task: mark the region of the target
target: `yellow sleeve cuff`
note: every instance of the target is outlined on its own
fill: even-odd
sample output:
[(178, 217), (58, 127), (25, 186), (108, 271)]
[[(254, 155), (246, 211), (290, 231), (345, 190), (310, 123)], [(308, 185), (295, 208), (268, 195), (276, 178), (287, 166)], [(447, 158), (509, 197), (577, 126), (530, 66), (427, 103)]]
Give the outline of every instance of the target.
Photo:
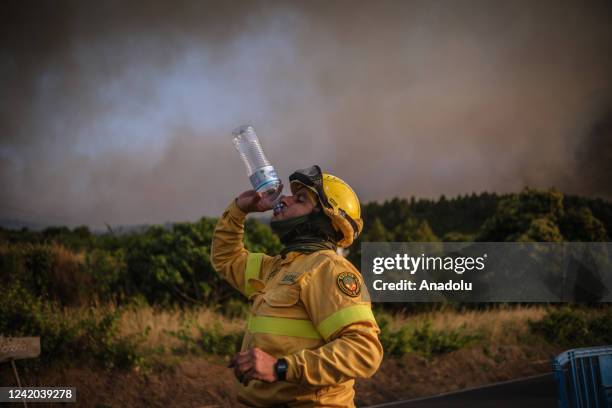
[(287, 362), (287, 367), (288, 365), (285, 382), (286, 381), (292, 383), (299, 383), (300, 379), (300, 376), (297, 367), (295, 356), (291, 355), (281, 357), (284, 358)]
[(228, 214), (231, 217), (237, 221), (243, 221), (246, 217), (247, 213), (244, 212), (238, 207), (236, 203), (236, 199), (234, 199), (227, 208), (224, 214)]

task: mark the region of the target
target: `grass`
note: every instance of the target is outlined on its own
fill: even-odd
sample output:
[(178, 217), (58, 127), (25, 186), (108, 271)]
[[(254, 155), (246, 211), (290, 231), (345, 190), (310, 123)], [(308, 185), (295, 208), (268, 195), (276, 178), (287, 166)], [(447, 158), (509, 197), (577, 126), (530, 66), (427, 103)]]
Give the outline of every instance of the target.
[[(399, 346), (391, 355), (399, 356), (408, 352), (418, 352), (428, 356), (452, 351), (472, 345), (484, 345), (485, 351), (488, 344), (518, 346), (529, 339), (532, 335), (529, 322), (542, 320), (546, 313), (546, 307), (505, 307), (501, 306), (486, 310), (468, 311), (444, 310), (413, 315), (401, 314), (390, 315), (383, 312), (376, 312), (377, 319), (383, 330), (381, 337), (382, 341), (401, 341), (397, 333), (402, 332), (406, 344)], [(235, 343), (241, 335), (246, 323), (243, 317), (229, 317), (217, 310), (202, 308), (188, 310), (174, 309), (156, 309), (149, 306), (128, 308), (121, 315), (119, 323), (120, 334), (127, 336), (147, 330), (148, 334), (142, 344), (153, 349), (182, 354), (189, 353), (210, 353), (228, 354), (231, 350), (216, 343)]]
[[(403, 331), (411, 345), (395, 355), (416, 351), (427, 355), (444, 353), (471, 345), (484, 344), (503, 344), (507, 346), (518, 346), (532, 336), (530, 322), (542, 320), (546, 315), (546, 308), (542, 306), (528, 307), (505, 307), (501, 306), (485, 310), (472, 310), (466, 311), (446, 310), (410, 315), (400, 313), (392, 315), (380, 311), (376, 312), (377, 319), (383, 330), (382, 338), (397, 338), (397, 333)], [(148, 306), (139, 306), (125, 309), (120, 317), (118, 326), (120, 335), (127, 336), (147, 331), (147, 335), (143, 340), (143, 345), (151, 349), (180, 352), (206, 353), (215, 350), (228, 350), (214, 344), (218, 341), (223, 343), (236, 341), (236, 336), (240, 337), (246, 324), (243, 317), (230, 317), (218, 310), (199, 308), (187, 310), (175, 309), (158, 309)]]
[[(238, 350), (245, 326), (244, 305), (235, 305), (224, 310), (205, 308), (180, 309), (156, 308), (142, 302), (120, 307), (108, 304), (85, 307), (62, 307), (27, 296), (24, 291), (10, 292), (0, 302), (0, 317), (8, 335), (41, 335), (47, 360), (52, 361), (64, 358), (77, 350), (82, 357), (93, 357), (107, 367), (148, 367), (153, 359), (156, 365), (166, 357), (181, 357), (189, 354), (227, 356)], [(606, 341), (611, 338), (606, 335), (612, 327), (611, 309), (591, 310), (570, 310), (540, 306), (523, 306), (511, 307), (502, 305), (483, 310), (458, 311), (451, 308), (417, 314), (390, 313), (374, 310), (382, 331), (380, 337), (388, 357), (401, 357), (415, 352), (428, 358), (462, 349), (477, 350), (485, 357), (502, 361), (507, 351), (547, 344), (563, 346), (587, 345), (593, 341)], [(20, 333), (9, 333), (10, 327), (23, 327)]]
[(529, 326), (533, 332), (544, 337), (548, 341), (562, 346), (571, 348), (612, 344), (612, 308), (608, 307), (603, 307), (597, 309), (570, 308), (566, 306), (558, 309), (551, 309), (542, 319), (530, 321)]
[(202, 329), (208, 328), (221, 334), (229, 334), (242, 331), (245, 326), (245, 320), (240, 318), (229, 318), (218, 311), (205, 308), (200, 308), (187, 310), (175, 309), (158, 309), (148, 306), (130, 307), (122, 313), (119, 322), (120, 334), (127, 335), (148, 330), (148, 334), (143, 343), (147, 347), (166, 350), (176, 349), (182, 345), (183, 340), (172, 334), (182, 333), (182, 337), (196, 338), (202, 334)]
[(542, 306), (518, 306), (514, 307), (502, 306), (497, 306), (484, 310), (473, 310), (459, 311), (450, 309), (409, 315), (400, 313), (392, 315), (378, 312), (376, 316), (386, 316), (389, 320), (389, 329), (395, 331), (405, 327), (421, 327), (428, 322), (433, 330), (460, 330), (464, 329), (473, 334), (479, 333), (490, 342), (507, 342), (509, 331), (516, 334), (526, 334), (529, 330), (529, 321), (536, 321), (542, 319), (546, 313), (546, 308)]
[[(76, 384), (92, 401), (109, 402), (109, 396), (98, 391), (103, 384), (112, 384), (113, 406), (139, 406), (144, 402), (134, 395), (150, 392), (152, 384), (167, 384), (153, 396), (176, 406), (176, 389), (187, 390), (221, 406), (233, 406), (224, 396), (230, 395), (227, 384), (233, 381), (231, 371), (225, 368), (227, 356), (234, 352), (242, 336), (245, 319), (227, 311), (201, 308), (187, 310), (154, 308), (145, 304), (136, 304), (119, 308), (112, 305), (100, 305), (90, 308), (66, 308), (54, 311), (56, 322), (75, 322), (89, 321), (92, 325), (78, 325), (86, 336), (79, 335), (74, 339), (86, 343), (89, 336), (98, 336), (106, 326), (105, 316), (116, 316), (113, 336), (108, 336), (93, 349), (102, 358), (115, 361), (111, 367), (88, 364), (69, 355), (72, 366), (68, 368), (71, 384)], [(469, 311), (444, 310), (416, 315), (376, 313), (379, 323), (387, 319), (387, 337), (395, 331), (404, 330), (408, 333), (407, 343), (410, 347), (404, 355), (393, 355), (385, 349), (385, 360), (374, 379), (358, 381), (363, 405), (384, 402), (391, 395), (414, 397), (533, 374), (550, 369), (550, 356), (562, 350), (547, 341), (543, 336), (532, 334), (529, 321), (542, 321), (550, 315), (545, 307), (498, 307), (487, 310)], [(58, 354), (52, 364), (26, 373), (41, 383), (58, 384), (66, 380), (58, 369), (64, 357)], [(131, 370), (107, 370), (127, 365)]]

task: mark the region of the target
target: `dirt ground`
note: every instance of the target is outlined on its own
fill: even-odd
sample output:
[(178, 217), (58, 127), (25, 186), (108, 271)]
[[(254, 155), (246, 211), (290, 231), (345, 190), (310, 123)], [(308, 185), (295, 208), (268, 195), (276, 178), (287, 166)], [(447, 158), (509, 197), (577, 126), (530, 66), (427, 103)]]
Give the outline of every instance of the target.
[[(176, 361), (172, 368), (156, 369), (145, 372), (93, 368), (86, 365), (49, 368), (35, 372), (22, 372), (22, 383), (31, 386), (72, 386), (77, 388), (78, 407), (239, 407), (233, 388), (234, 380), (230, 370), (225, 368), (226, 360), (217, 357), (188, 356)], [(501, 347), (489, 349), (474, 347), (431, 358), (410, 354), (400, 358), (386, 358), (377, 374), (373, 378), (357, 381), (357, 405), (363, 406), (442, 393), (550, 371), (550, 357), (561, 351), (539, 344), (528, 347)], [(4, 363), (0, 368), (0, 380), (3, 385), (15, 385), (10, 365)], [(41, 408), (45, 404), (35, 404)]]

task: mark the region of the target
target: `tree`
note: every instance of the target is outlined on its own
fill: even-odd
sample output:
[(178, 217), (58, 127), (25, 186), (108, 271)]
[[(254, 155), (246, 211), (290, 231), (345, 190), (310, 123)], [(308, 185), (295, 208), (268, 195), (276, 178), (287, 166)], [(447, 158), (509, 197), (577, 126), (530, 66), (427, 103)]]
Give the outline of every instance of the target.
[(592, 242), (608, 241), (608, 236), (605, 228), (602, 222), (596, 218), (588, 207), (583, 206), (577, 209), (571, 209), (567, 211), (560, 223), (560, 227), (564, 237), (569, 241)]
[(419, 220), (413, 217), (411, 217), (404, 220), (394, 231), (394, 240), (398, 242), (435, 242), (439, 240), (433, 232), (426, 220)]
[(556, 223), (549, 217), (540, 217), (532, 220), (527, 230), (516, 239), (516, 241), (523, 242), (563, 242), (563, 237)]
[(392, 234), (387, 231), (380, 219), (380, 218), (376, 217), (367, 231), (364, 235), (363, 241), (370, 242), (387, 242), (393, 240)]
[(479, 241), (549, 241), (556, 242), (563, 239), (557, 224), (564, 214), (563, 201), (563, 195), (556, 190), (539, 191), (526, 188), (520, 194), (514, 194), (507, 198), (500, 201), (497, 211), (493, 216), (486, 221), (477, 239)]

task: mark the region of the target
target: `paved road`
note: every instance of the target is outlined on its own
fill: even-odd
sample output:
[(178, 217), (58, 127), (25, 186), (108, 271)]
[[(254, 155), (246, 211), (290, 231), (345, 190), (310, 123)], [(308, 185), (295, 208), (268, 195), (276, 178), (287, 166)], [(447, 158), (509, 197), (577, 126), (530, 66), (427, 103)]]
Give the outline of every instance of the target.
[(434, 397), (422, 398), (406, 401), (377, 405), (369, 408), (430, 408), (453, 407), (497, 407), (504, 408), (509, 407), (532, 408), (557, 407), (556, 392), (553, 373), (493, 384), (488, 386), (455, 392)]

